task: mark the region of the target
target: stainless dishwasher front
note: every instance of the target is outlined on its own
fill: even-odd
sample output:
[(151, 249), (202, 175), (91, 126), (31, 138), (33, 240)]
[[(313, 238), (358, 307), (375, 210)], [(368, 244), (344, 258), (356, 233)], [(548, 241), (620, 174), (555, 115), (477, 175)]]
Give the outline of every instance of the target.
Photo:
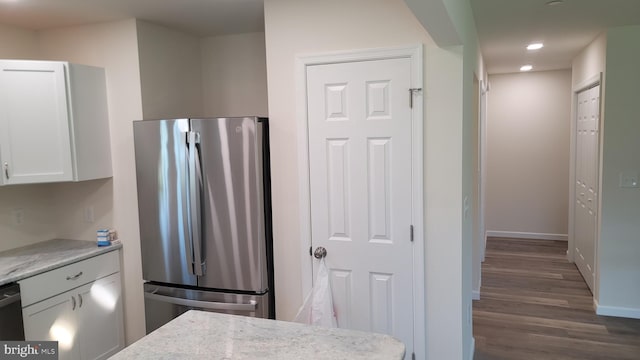
[(0, 286), (0, 340), (11, 341), (18, 341), (25, 340), (22, 316), (22, 312), (20, 292), (20, 288), (18, 284), (13, 283), (4, 286)]

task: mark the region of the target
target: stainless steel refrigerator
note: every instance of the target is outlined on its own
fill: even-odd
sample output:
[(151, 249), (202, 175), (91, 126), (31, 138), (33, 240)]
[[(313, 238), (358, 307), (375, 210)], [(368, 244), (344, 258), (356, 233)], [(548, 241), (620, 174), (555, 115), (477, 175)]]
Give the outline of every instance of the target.
[(244, 117), (240, 118), (228, 118), (145, 120), (134, 122), (134, 135), (141, 245), (147, 334), (189, 309), (195, 309), (275, 319), (272, 239), (268, 125), (267, 118)]

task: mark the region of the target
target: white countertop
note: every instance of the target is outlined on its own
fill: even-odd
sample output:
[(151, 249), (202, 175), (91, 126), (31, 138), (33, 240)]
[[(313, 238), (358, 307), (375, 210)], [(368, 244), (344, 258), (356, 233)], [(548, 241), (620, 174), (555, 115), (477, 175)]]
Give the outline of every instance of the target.
[(94, 241), (88, 241), (61, 239), (54, 239), (22, 247), (0, 252), (0, 286), (8, 283), (13, 282), (98, 255), (121, 248), (122, 244), (116, 244), (104, 247), (98, 247)]
[(289, 322), (190, 310), (115, 355), (110, 359), (208, 359), (267, 360), (271, 359), (286, 360), (338, 360), (342, 359), (359, 360), (402, 360), (406, 349), (403, 343), (390, 336), (343, 329), (332, 329), (310, 326)]

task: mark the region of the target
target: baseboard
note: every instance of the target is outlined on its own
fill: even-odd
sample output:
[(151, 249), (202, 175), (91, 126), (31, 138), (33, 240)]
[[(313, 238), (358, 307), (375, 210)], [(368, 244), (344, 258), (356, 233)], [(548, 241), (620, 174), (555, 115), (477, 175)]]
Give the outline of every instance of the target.
[(472, 337), (470, 347), (471, 345), (470, 354), (470, 360), (472, 360), (474, 359), (475, 351), (475, 339), (476, 338)]
[(478, 290), (472, 290), (472, 300), (480, 300), (480, 291)]
[(526, 239), (545, 240), (549, 240), (568, 241), (568, 235), (566, 234), (535, 233), (529, 232), (521, 232), (499, 231), (491, 231), (490, 230), (486, 231), (486, 237), (511, 238)]
[(616, 307), (599, 305), (598, 301), (594, 299), (594, 304), (596, 311), (597, 315), (617, 317), (626, 318), (640, 319), (640, 309), (636, 308), (632, 308)]

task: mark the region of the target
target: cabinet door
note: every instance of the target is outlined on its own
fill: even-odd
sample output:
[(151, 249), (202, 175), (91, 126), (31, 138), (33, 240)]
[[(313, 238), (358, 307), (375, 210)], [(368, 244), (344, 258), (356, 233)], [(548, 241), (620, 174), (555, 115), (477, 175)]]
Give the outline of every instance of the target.
[(71, 181), (73, 176), (67, 96), (67, 89), (64, 62), (48, 62), (12, 61), (0, 61), (0, 158), (2, 162), (2, 177), (5, 184), (18, 184), (44, 182)]
[(32, 305), (23, 309), (23, 320), (26, 340), (41, 341), (58, 341), (59, 349), (59, 360), (71, 360), (80, 359), (78, 344), (79, 331), (77, 319), (78, 301), (73, 295), (72, 290)]
[(124, 347), (124, 340), (120, 274), (116, 273), (83, 286), (77, 290), (80, 301), (79, 306), (79, 319), (81, 334), (80, 352), (82, 360), (99, 359), (105, 359), (113, 355)]

